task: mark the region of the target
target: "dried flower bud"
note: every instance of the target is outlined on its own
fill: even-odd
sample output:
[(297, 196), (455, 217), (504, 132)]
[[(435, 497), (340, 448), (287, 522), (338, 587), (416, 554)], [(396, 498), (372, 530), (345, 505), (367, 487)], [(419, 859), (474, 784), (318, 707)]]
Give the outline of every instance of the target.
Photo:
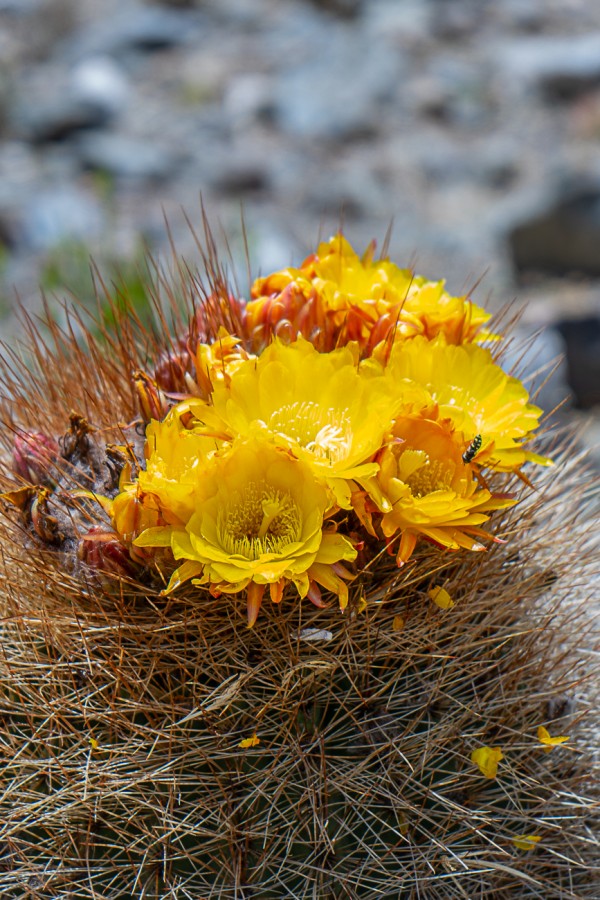
[(64, 535), (60, 532), (58, 520), (54, 516), (49, 513), (48, 503), (49, 491), (45, 489), (39, 489), (37, 495), (32, 502), (30, 514), (33, 527), (36, 533), (44, 542), (52, 544), (61, 543), (64, 539)]
[(158, 361), (154, 371), (155, 382), (158, 389), (170, 393), (186, 393), (186, 374), (190, 374), (192, 370), (192, 360), (189, 352), (184, 346), (172, 352), (162, 354)]
[(78, 558), (99, 577), (106, 576), (110, 579), (119, 578), (130, 578), (136, 574), (137, 567), (131, 558), (127, 549), (120, 541), (116, 533), (104, 530), (102, 526), (94, 526), (91, 530), (80, 538), (77, 551)]
[(143, 419), (147, 422), (153, 419), (158, 420), (162, 420), (168, 411), (170, 405), (166, 397), (152, 378), (142, 371), (138, 371), (133, 375), (140, 411)]
[(59, 447), (57, 441), (45, 434), (40, 432), (29, 433), (23, 432), (15, 436), (13, 450), (13, 468), (15, 473), (28, 483), (33, 484), (52, 485), (54, 481), (52, 468), (59, 455)]
[(62, 454), (65, 459), (70, 459), (77, 454), (83, 457), (87, 456), (90, 450), (90, 440), (89, 436), (95, 429), (91, 427), (85, 418), (77, 413), (71, 411), (69, 419), (70, 421), (70, 426), (69, 430), (62, 439)]

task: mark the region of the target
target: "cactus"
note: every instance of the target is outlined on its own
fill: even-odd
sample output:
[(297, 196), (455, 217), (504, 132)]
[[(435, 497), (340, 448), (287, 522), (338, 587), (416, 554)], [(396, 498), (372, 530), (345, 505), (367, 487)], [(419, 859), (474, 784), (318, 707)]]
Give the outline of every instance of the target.
[[(4, 362), (4, 518), (0, 527), (3, 641), (0, 671), (3, 764), (0, 773), (0, 896), (18, 900), (277, 898), (591, 898), (597, 896), (598, 796), (593, 754), (594, 710), (590, 598), (596, 573), (591, 478), (569, 440), (554, 448), (555, 467), (536, 476), (533, 492), (506, 470), (498, 475), (503, 491), (521, 489), (519, 506), (497, 505), (493, 532), (504, 537), (485, 552), (446, 552), (421, 541), (402, 565), (373, 534), (359, 542), (344, 615), (327, 594), (300, 602), (288, 588), (247, 624), (244, 593), (224, 594), (188, 583), (166, 592), (170, 550), (141, 545), (134, 535), (164, 525), (164, 508), (146, 506), (129, 488), (144, 460), (144, 421), (163, 417), (181, 395), (204, 390), (197, 340), (219, 352), (219, 328), (243, 334), (244, 314), (214, 267), (200, 302), (197, 279), (183, 271), (167, 292), (166, 307), (180, 295), (199, 300), (186, 328), (169, 337), (163, 315), (149, 331), (121, 303), (113, 330), (87, 332), (74, 312), (66, 330), (50, 322), (44, 338), (31, 326), (26, 367), (8, 350)], [(256, 328), (238, 352), (242, 359), (262, 341)], [(147, 291), (155, 298), (166, 283), (163, 275)], [(389, 334), (388, 320), (377, 323), (378, 336)], [(473, 465), (472, 439), (462, 465)]]

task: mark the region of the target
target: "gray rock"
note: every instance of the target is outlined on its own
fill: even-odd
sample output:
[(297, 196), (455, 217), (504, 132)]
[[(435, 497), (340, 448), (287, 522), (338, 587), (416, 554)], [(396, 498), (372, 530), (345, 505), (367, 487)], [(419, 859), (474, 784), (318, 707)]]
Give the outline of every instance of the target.
[(507, 80), (512, 83), (515, 91), (522, 92), (523, 86), (536, 88), (549, 100), (568, 100), (600, 84), (600, 32), (584, 35), (561, 38), (550, 36), (540, 36), (513, 40), (498, 49), (497, 58)]
[(532, 397), (533, 402), (548, 413), (564, 402), (569, 394), (569, 386), (567, 382), (567, 369), (564, 358), (564, 342), (556, 327), (547, 326), (542, 329), (533, 325), (519, 324), (514, 331), (503, 355), (503, 367), (524, 381)]
[(159, 181), (165, 179), (172, 173), (177, 161), (171, 152), (162, 148), (155, 142), (143, 141), (113, 133), (94, 132), (82, 136), (77, 143), (76, 150), (82, 165), (86, 168), (105, 172), (117, 178), (127, 179), (135, 181)]
[(256, 192), (267, 189), (270, 183), (268, 167), (264, 158), (242, 154), (226, 154), (214, 165), (210, 181), (213, 186), (222, 193), (228, 195), (236, 195)]
[(357, 16), (364, 6), (364, 0), (310, 0), (314, 5), (342, 18), (353, 18)]
[(431, 22), (433, 11), (431, 5), (420, 0), (404, 0), (400, 2), (396, 0), (369, 0), (362, 12), (370, 38), (375, 42), (392, 40), (400, 44), (418, 45), (425, 44), (430, 40)]
[(226, 89), (223, 99), (223, 112), (234, 128), (243, 128), (255, 121), (268, 121), (272, 119), (275, 113), (273, 82), (272, 78), (262, 73), (243, 73), (232, 78)]
[(470, 37), (480, 27), (485, 11), (482, 4), (476, 0), (462, 0), (462, 2), (453, 2), (449, 3), (444, 0), (432, 3), (432, 11), (431, 22), (433, 34), (441, 40), (463, 40)]
[(53, 141), (62, 141), (79, 131), (83, 131), (88, 128), (101, 128), (110, 122), (112, 115), (105, 107), (65, 94), (61, 97), (56, 97), (45, 103), (22, 103), (12, 116), (17, 134), (34, 144), (43, 144)]
[(43, 6), (45, 0), (0, 0), (0, 13), (9, 12), (7, 13), (16, 14), (24, 16), (30, 14)]
[(76, 33), (69, 39), (62, 50), (69, 60), (80, 60), (90, 56), (107, 56), (120, 57), (131, 52), (150, 52), (185, 45), (191, 42), (198, 34), (204, 20), (198, 12), (176, 9), (165, 9), (157, 7), (135, 7), (124, 11), (115, 16), (97, 20), (90, 25)]
[(80, 61), (71, 70), (69, 87), (72, 98), (103, 110), (110, 116), (118, 114), (125, 108), (129, 97), (129, 87), (127, 78), (121, 67), (114, 60), (107, 56), (93, 56)]
[(554, 275), (567, 275), (577, 273), (595, 277), (600, 275), (600, 181), (591, 181), (563, 185), (548, 195), (543, 195), (529, 211), (521, 216), (508, 230), (506, 235), (514, 266), (519, 277), (530, 271)]
[(18, 132), (35, 144), (65, 140), (80, 131), (103, 127), (125, 108), (128, 97), (128, 85), (124, 74), (114, 61), (107, 56), (88, 58), (75, 65), (69, 73), (62, 73), (58, 78), (53, 70), (49, 73), (47, 85), (29, 87), (18, 100), (13, 116)]
[(589, 316), (577, 319), (565, 319), (557, 323), (557, 327), (564, 341), (567, 364), (568, 381), (574, 395), (575, 404), (580, 408), (588, 409), (600, 403), (600, 316)]
[(74, 185), (63, 184), (37, 192), (25, 205), (21, 225), (24, 240), (33, 250), (46, 250), (68, 239), (85, 240), (98, 236), (102, 231), (104, 220), (100, 205), (92, 194)]
[(375, 216), (379, 218), (392, 217), (393, 211), (389, 194), (381, 180), (363, 164), (334, 170), (324, 170), (307, 179), (305, 201), (310, 209), (318, 215), (326, 214), (341, 216), (345, 219), (354, 219), (366, 216)]
[(399, 52), (384, 43), (379, 44), (376, 52), (365, 52), (365, 43), (360, 33), (340, 26), (328, 28), (326, 46), (319, 39), (302, 61), (283, 72), (276, 86), (275, 104), (277, 120), (283, 130), (297, 137), (341, 140), (372, 135), (381, 127), (385, 103), (390, 102), (397, 88), (403, 69)]

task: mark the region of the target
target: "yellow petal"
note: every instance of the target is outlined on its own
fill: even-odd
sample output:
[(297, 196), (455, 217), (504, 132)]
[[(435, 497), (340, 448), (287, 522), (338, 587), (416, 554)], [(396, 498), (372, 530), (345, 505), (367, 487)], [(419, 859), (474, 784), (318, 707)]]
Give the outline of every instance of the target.
[(545, 727), (539, 725), (537, 732), (538, 740), (545, 745), (545, 751), (548, 752), (554, 747), (569, 741), (569, 736), (564, 736), (564, 735), (552, 737)]
[(393, 620), (392, 625), (392, 629), (395, 633), (403, 630), (405, 626), (405, 621), (404, 617), (400, 615), (396, 615)]
[(92, 751), (95, 751), (99, 749), (99, 743), (95, 738), (91, 737), (89, 737), (89, 743)]
[(203, 568), (201, 564), (194, 561), (186, 561), (174, 571), (166, 588), (160, 593), (167, 595), (174, 591), (183, 583), (202, 574)]
[(527, 835), (522, 837), (511, 839), (514, 846), (521, 850), (530, 851), (534, 849), (537, 843), (541, 841), (541, 837), (536, 835)]
[(486, 778), (495, 779), (497, 774), (498, 762), (504, 758), (500, 747), (496, 747), (482, 746), (471, 752), (471, 761), (477, 765), (480, 771)]
[(441, 609), (450, 609), (455, 605), (454, 602), (447, 591), (443, 587), (436, 586), (428, 591), (428, 594), (432, 601)]
[(260, 744), (260, 740), (255, 733), (249, 738), (243, 739), (238, 745), (240, 748), (245, 749), (249, 748), (254, 747)]

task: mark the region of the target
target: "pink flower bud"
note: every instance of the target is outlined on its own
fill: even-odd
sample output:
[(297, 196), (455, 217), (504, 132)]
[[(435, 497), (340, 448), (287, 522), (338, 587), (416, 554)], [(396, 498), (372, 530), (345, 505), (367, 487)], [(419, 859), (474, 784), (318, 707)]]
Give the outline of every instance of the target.
[(130, 578), (134, 576), (138, 568), (131, 558), (127, 549), (119, 540), (116, 533), (104, 530), (102, 526), (94, 526), (91, 530), (80, 538), (77, 551), (78, 557), (102, 582), (122, 578)]
[(59, 455), (59, 447), (57, 441), (45, 434), (39, 432), (31, 433), (23, 432), (15, 435), (13, 450), (13, 468), (15, 473), (28, 483), (35, 484), (51, 485), (54, 483), (53, 466)]

